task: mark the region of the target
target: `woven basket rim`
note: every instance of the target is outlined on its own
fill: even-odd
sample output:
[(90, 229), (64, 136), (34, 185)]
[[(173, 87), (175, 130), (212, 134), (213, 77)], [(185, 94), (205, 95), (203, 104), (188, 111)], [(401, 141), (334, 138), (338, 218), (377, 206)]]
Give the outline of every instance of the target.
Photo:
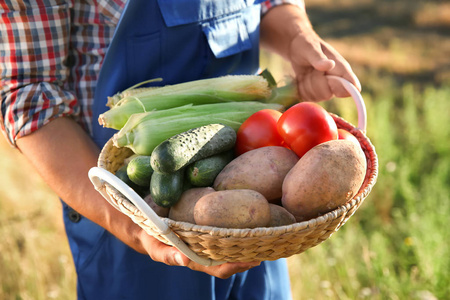
[[(163, 217), (161, 218), (172, 230), (178, 230), (189, 231), (213, 236), (240, 237), (259, 237), (271, 235), (278, 235), (291, 232), (295, 232), (313, 228), (326, 222), (331, 219), (333, 220), (343, 215), (353, 207), (360, 205), (370, 192), (376, 181), (378, 174), (378, 161), (374, 146), (363, 132), (341, 117), (331, 113), (330, 114), (336, 122), (339, 128), (345, 129), (357, 137), (360, 144), (364, 144), (367, 150), (365, 151), (366, 159), (370, 159), (371, 165), (367, 167), (367, 173), (370, 173), (356, 195), (346, 203), (329, 212), (315, 218), (288, 225), (273, 227), (246, 228), (242, 229), (234, 228), (224, 228), (209, 226), (199, 225), (186, 222), (178, 221)], [(145, 218), (141, 211), (136, 207), (118, 191), (108, 183), (104, 183), (108, 188), (109, 194), (115, 198), (120, 200), (120, 204), (125, 206), (128, 211), (132, 211), (132, 214)], [(107, 149), (114, 146), (111, 138), (106, 144), (99, 155), (98, 166), (105, 169), (107, 161), (105, 159), (107, 153)], [(133, 153), (130, 149), (116, 148), (125, 152), (124, 157)], [(118, 209), (120, 209), (115, 203), (110, 203)]]
[[(265, 227), (238, 229), (234, 228), (222, 228), (210, 226), (203, 226), (164, 218), (160, 219), (193, 251), (199, 256), (220, 262), (226, 261), (235, 262), (273, 260), (298, 254), (325, 241), (344, 224), (356, 211), (370, 192), (376, 182), (378, 174), (378, 160), (374, 147), (364, 132), (337, 115), (330, 113), (339, 128), (347, 130), (357, 138), (366, 157), (367, 165), (366, 176), (362, 185), (356, 195), (346, 203), (333, 210), (318, 217), (293, 224), (275, 227)], [(174, 245), (166, 236), (167, 232), (161, 232), (137, 207), (110, 184), (104, 181), (102, 188), (106, 193), (106, 200), (117, 209), (130, 218), (150, 235), (162, 242), (169, 245)], [(134, 153), (128, 148), (118, 148), (114, 146), (111, 138), (103, 148), (99, 156), (98, 167), (114, 172), (123, 165), (124, 160)]]
[(324, 223), (330, 219), (336, 219), (347, 211), (353, 206), (362, 200), (358, 199), (353, 199), (345, 205), (341, 206), (336, 209), (316, 218), (287, 225), (272, 227), (268, 227), (246, 228), (242, 229), (234, 228), (224, 228), (209, 226), (198, 225), (186, 222), (177, 221), (167, 218), (162, 218), (171, 228), (175, 227), (185, 231), (191, 231), (201, 233), (206, 233), (212, 236), (243, 237), (259, 237), (273, 235), (279, 235), (290, 232), (295, 232), (311, 228)]

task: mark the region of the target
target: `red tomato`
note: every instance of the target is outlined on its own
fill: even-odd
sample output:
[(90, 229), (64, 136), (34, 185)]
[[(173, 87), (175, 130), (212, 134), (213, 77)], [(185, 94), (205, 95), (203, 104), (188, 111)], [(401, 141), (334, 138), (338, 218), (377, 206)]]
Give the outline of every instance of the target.
[(281, 117), (282, 113), (278, 111), (270, 109), (264, 109), (253, 114), (245, 121), (243, 123), (238, 130), (235, 148), (236, 154), (240, 155), (248, 151), (258, 148), (268, 146), (283, 146), (283, 140), (278, 133), (277, 128), (277, 120)]
[(288, 146), (300, 157), (301, 157), (309, 150), (315, 146), (326, 141), (338, 139), (338, 133), (336, 124), (334, 120), (328, 112), (324, 108), (317, 104), (312, 102), (302, 102), (291, 107), (282, 114), (277, 124), (278, 132)]
[(352, 134), (346, 130), (340, 128), (339, 130), (338, 128), (338, 135), (339, 139), (343, 139), (353, 141), (359, 144), (359, 142), (357, 138)]

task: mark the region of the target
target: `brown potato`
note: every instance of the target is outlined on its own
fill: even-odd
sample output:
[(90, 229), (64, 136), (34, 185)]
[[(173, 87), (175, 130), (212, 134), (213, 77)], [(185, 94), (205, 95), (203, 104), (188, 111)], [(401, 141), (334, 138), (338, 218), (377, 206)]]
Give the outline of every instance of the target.
[(293, 215), (283, 207), (279, 205), (270, 203), (269, 206), (270, 206), (271, 216), (271, 220), (268, 225), (270, 227), (283, 226), (292, 224), (296, 222), (294, 215)]
[(219, 174), (216, 178), (214, 184), (214, 190), (250, 189), (260, 193), (270, 202), (277, 202), (282, 195), (282, 185), (284, 178), (290, 169), (296, 164), (299, 159), (295, 153), (287, 148), (276, 146), (270, 146), (249, 151), (239, 156), (229, 163)]
[(246, 189), (241, 189), (237, 190), (229, 190), (210, 193), (202, 197), (196, 204), (194, 210), (194, 218), (197, 225), (206, 225), (225, 228), (248, 228), (265, 227), (270, 221), (270, 211), (269, 202), (259, 193), (255, 191)]
[(167, 217), (169, 214), (169, 208), (165, 208), (158, 205), (154, 202), (150, 194), (148, 194), (143, 200), (153, 209), (158, 216), (163, 217)]
[(366, 158), (360, 146), (354, 142), (346, 140), (333, 140), (318, 145), (307, 152), (290, 171), (284, 180), (283, 187), (282, 205), (295, 216), (297, 221), (304, 221), (318, 216), (328, 212), (344, 204), (354, 197), (358, 192), (364, 180), (367, 166)]
[(175, 205), (171, 207), (168, 217), (173, 220), (178, 221), (188, 222), (194, 224), (195, 224), (194, 215), (194, 209), (195, 205), (199, 199), (205, 195), (216, 191), (212, 187), (205, 187), (203, 188), (192, 188), (187, 190), (183, 192), (179, 201)]

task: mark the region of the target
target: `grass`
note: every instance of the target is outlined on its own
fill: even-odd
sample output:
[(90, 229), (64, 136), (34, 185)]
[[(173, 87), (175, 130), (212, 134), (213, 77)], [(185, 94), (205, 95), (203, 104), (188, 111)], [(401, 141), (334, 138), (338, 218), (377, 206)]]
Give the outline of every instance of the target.
[(0, 247), (0, 299), (42, 300), (47, 299), (75, 299), (75, 277), (73, 264), (62, 222), (62, 215), (58, 197), (45, 185), (37, 174), (17, 151), (9, 147), (4, 139), (0, 140), (0, 162), (2, 169), (0, 176), (0, 234), (1, 238)]
[[(308, 1), (311, 20), (319, 34), (323, 36), (347, 58), (361, 80), (368, 113), (368, 125), (367, 134), (376, 148), (380, 165), (378, 182), (359, 210), (343, 227), (324, 243), (299, 255), (289, 258), (294, 299), (448, 299), (450, 276), (450, 234), (446, 227), (450, 220), (450, 129), (448, 125), (450, 114), (450, 74), (448, 18), (442, 18), (443, 12), (448, 10), (448, 5), (438, 1), (318, 1)], [(356, 124), (355, 111), (345, 99), (324, 104), (327, 108)]]
[(422, 92), (416, 92), (412, 85), (406, 85), (399, 91), (375, 98), (365, 97), (369, 114), (368, 134), (376, 148), (380, 163), (379, 178), (372, 192), (354, 216), (342, 228), (323, 244), (290, 259), (293, 288), (296, 299), (442, 299), (450, 294), (450, 251), (448, 247), (450, 235), (446, 227), (450, 220), (450, 149), (447, 142), (450, 137), (450, 129), (445, 125), (450, 112), (450, 87), (440, 89), (428, 88)]
[[(310, 17), (317, 31), (347, 58), (362, 82), (368, 117), (367, 134), (376, 148), (380, 165), (378, 181), (373, 190), (356, 213), (342, 228), (322, 244), (289, 259), (294, 299), (418, 299), (422, 300), (445, 299), (450, 295), (450, 233), (447, 228), (450, 221), (450, 131), (448, 124), (450, 113), (450, 64), (449, 5), (443, 1), (308, 0), (307, 4)], [(2, 166), (0, 180), (0, 299), (75, 299), (75, 274), (62, 223), (59, 200), (39, 178), (19, 153), (10, 148), (2, 138), (0, 144), (0, 162)], [(323, 104), (329, 109), (355, 124), (356, 111), (350, 99), (340, 99)], [(263, 61), (279, 79), (284, 76), (285, 66), (278, 57), (263, 54)]]

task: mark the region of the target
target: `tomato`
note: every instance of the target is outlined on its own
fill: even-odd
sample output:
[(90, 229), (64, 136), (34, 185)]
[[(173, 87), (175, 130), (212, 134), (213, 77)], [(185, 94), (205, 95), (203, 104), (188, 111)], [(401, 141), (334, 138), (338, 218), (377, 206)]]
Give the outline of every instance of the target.
[(339, 130), (338, 128), (338, 137), (339, 139), (343, 139), (353, 141), (359, 144), (359, 142), (357, 138), (352, 134), (346, 130), (340, 128)]
[(277, 124), (277, 128), (280, 135), (288, 146), (300, 157), (301, 157), (309, 150), (315, 146), (326, 141), (338, 139), (338, 133), (336, 124), (334, 120), (328, 112), (324, 108), (317, 104), (312, 102), (303, 102), (294, 105), (285, 111), (280, 118)]
[(282, 113), (276, 110), (268, 109), (264, 109), (253, 114), (246, 120), (243, 123), (238, 130), (235, 148), (236, 155), (240, 155), (248, 151), (258, 148), (268, 146), (282, 146), (284, 143), (277, 130), (277, 120), (281, 117)]

